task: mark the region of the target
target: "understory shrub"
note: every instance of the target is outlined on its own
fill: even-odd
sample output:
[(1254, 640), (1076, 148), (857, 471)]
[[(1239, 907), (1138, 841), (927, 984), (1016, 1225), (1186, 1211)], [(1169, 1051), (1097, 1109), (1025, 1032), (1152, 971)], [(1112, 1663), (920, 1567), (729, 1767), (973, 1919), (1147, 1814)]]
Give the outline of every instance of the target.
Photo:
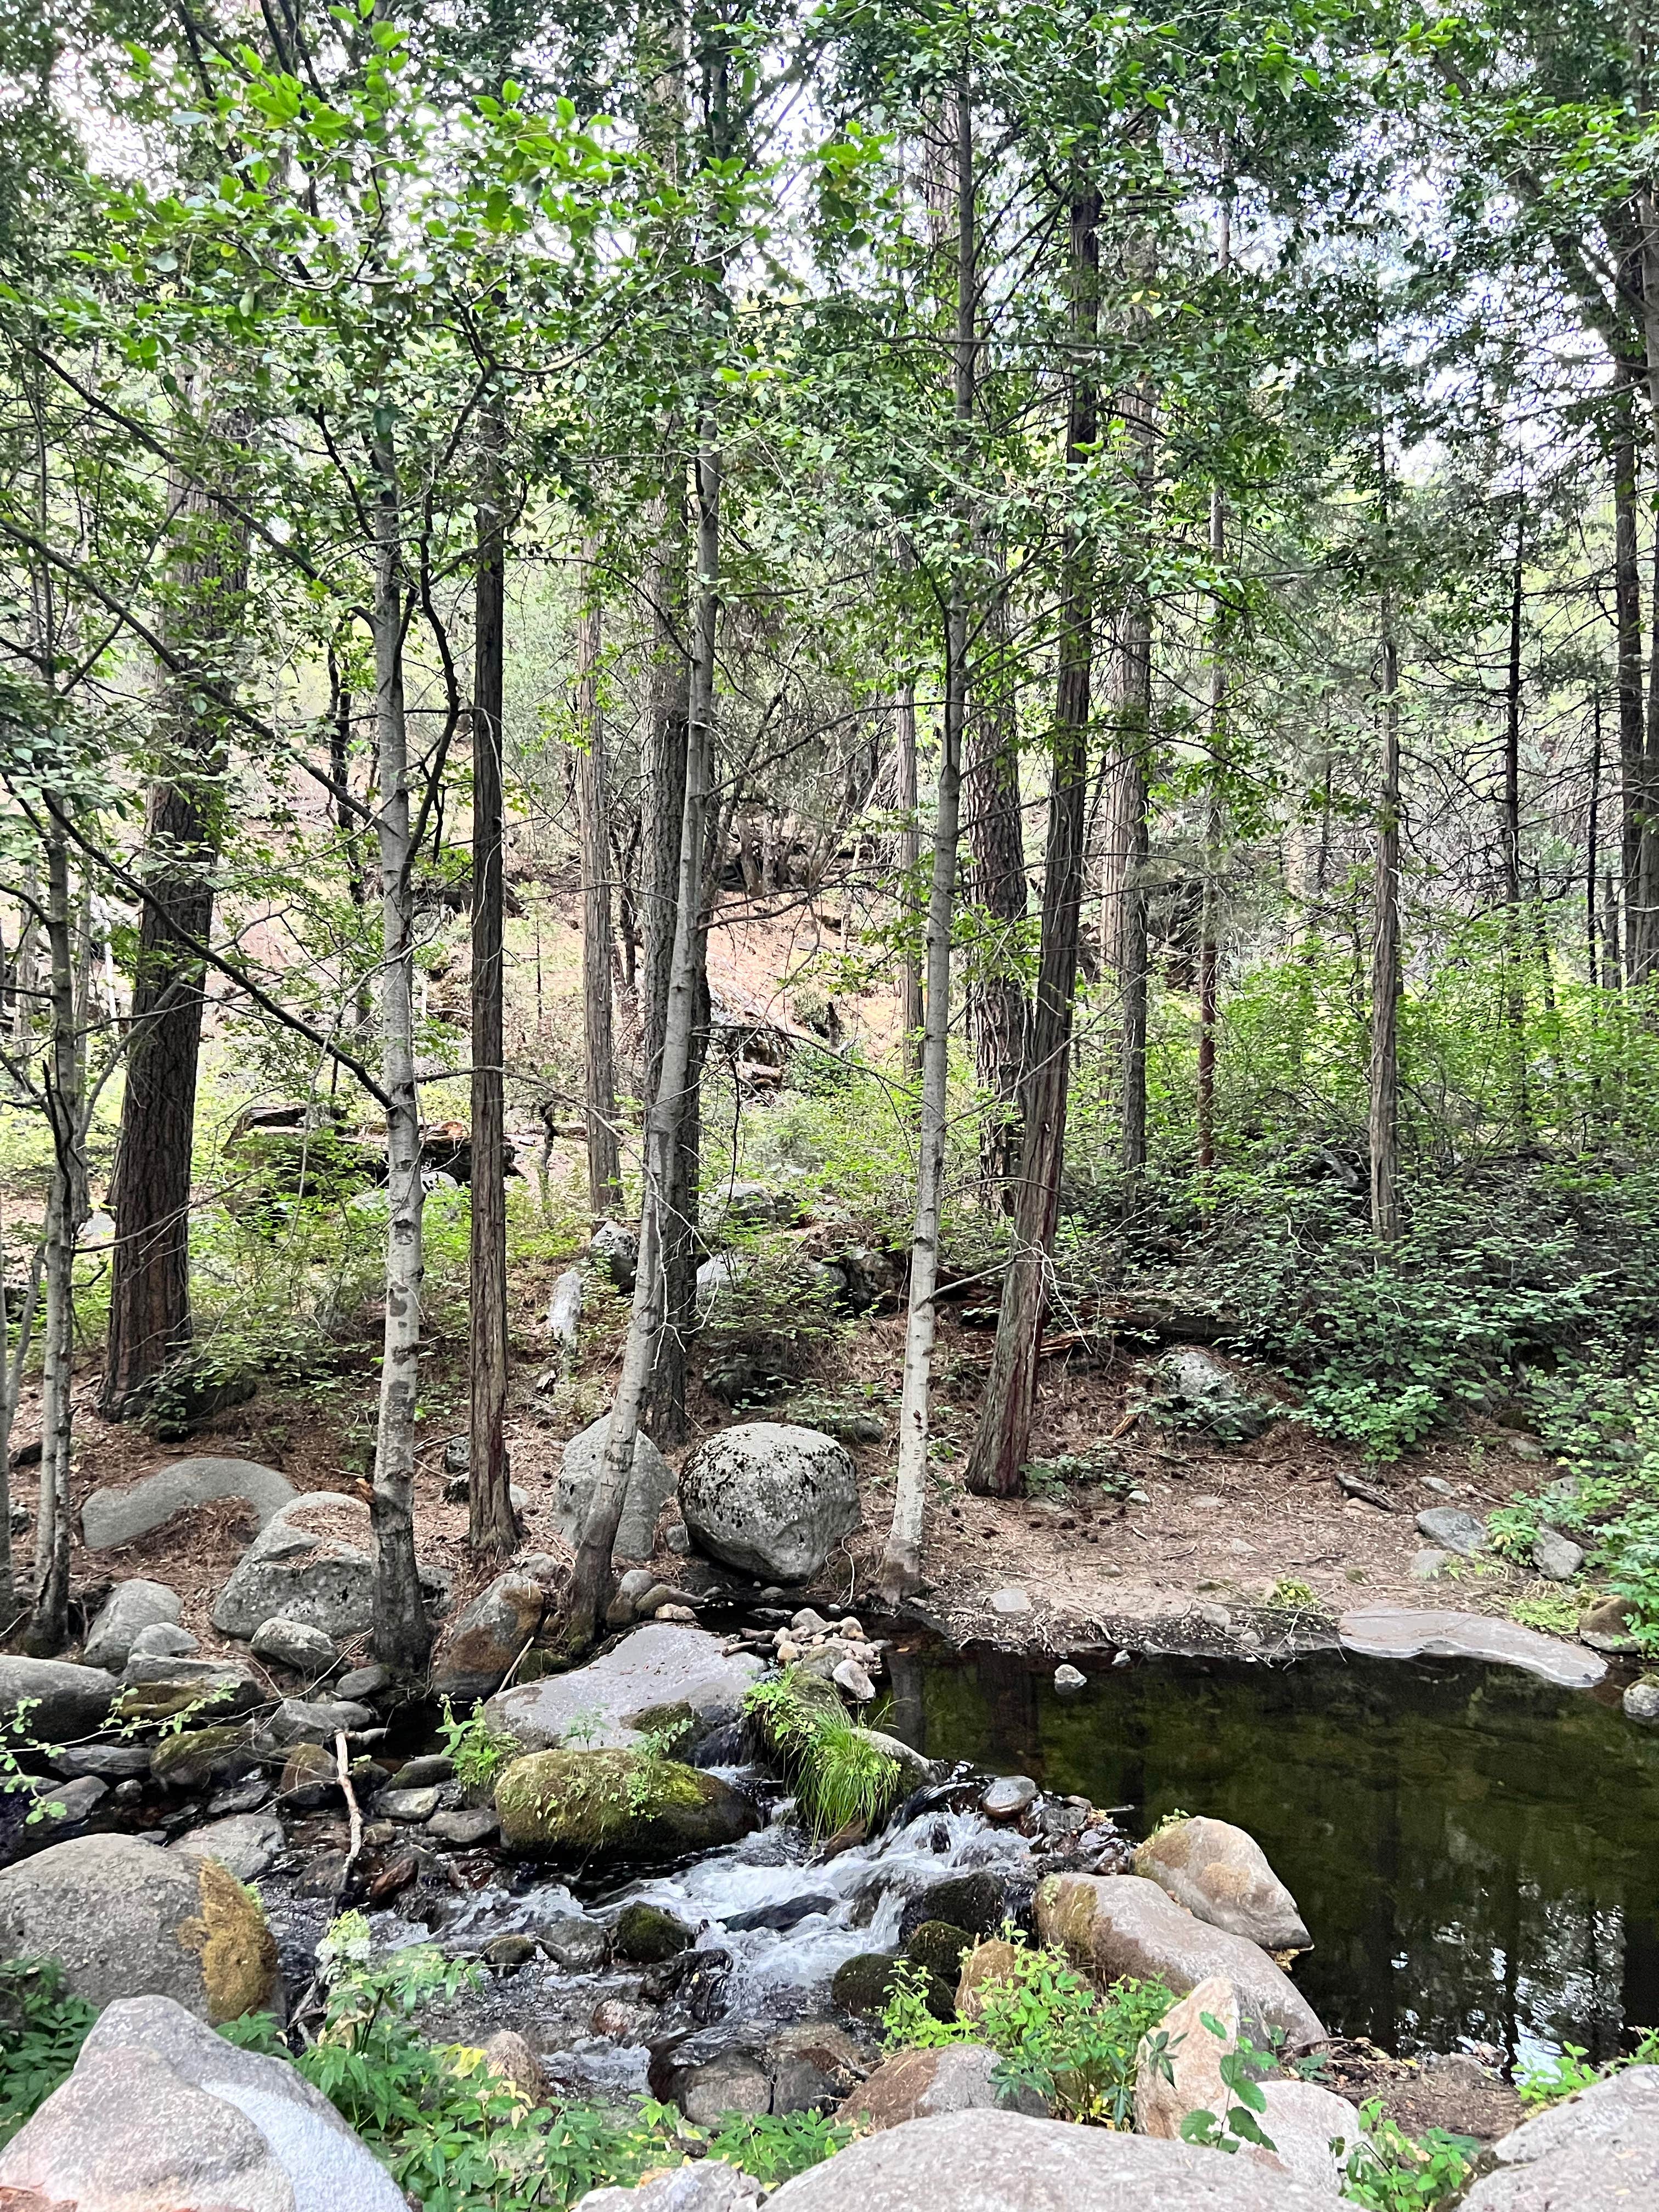
[(82, 2044), (97, 2016), (93, 2004), (64, 1990), (61, 1969), (50, 1960), (14, 1960), (0, 1963), (0, 2147), (3, 2147), (72, 2069)]

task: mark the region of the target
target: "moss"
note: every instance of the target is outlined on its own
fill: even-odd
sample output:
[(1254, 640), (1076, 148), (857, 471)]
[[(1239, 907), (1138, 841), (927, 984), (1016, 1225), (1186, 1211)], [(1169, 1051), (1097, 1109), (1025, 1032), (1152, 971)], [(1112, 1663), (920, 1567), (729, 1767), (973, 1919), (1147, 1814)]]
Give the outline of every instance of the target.
[(270, 2007), (277, 1991), (277, 1949), (259, 1900), (216, 1860), (204, 1857), (197, 1862), (200, 1916), (180, 1923), (176, 1932), (181, 1947), (199, 1953), (210, 2023), (216, 2025)]
[(157, 1683), (129, 1686), (122, 1691), (112, 1708), (112, 1719), (127, 1723), (161, 1723), (203, 1703), (203, 1692), (199, 1685)]
[(629, 1750), (565, 1750), (539, 1752), (514, 1761), (496, 1784), (495, 1805), (507, 1846), (532, 1855), (580, 1858), (599, 1851), (633, 1859), (670, 1858), (733, 1842), (757, 1824), (749, 1802), (720, 1778), (667, 1759), (647, 1759)]
[(675, 1747), (681, 1747), (696, 1727), (696, 1716), (689, 1702), (682, 1701), (646, 1708), (629, 1717), (627, 1725), (642, 1735), (670, 1734)]
[[(836, 1970), (831, 1985), (831, 2000), (838, 2008), (855, 2014), (878, 2015), (893, 1993), (902, 1961), (884, 1954), (857, 1954)], [(926, 1997), (929, 2010), (940, 2021), (949, 2021), (954, 2015), (954, 2002), (951, 1989), (935, 1975), (927, 1976)]]
[(179, 1788), (195, 1788), (209, 1779), (217, 1764), (246, 1745), (248, 1733), (240, 1725), (221, 1724), (163, 1738), (156, 1746), (151, 1756), (151, 1771), (155, 1778)]
[(568, 1671), (574, 1662), (568, 1655), (544, 1646), (532, 1645), (520, 1661), (514, 1678), (515, 1684), (520, 1686)]
[(913, 1930), (927, 1921), (941, 1921), (968, 1932), (969, 1937), (989, 1936), (1000, 1931), (1007, 1910), (1004, 1885), (994, 1875), (982, 1871), (951, 1877), (933, 1885), (907, 1908), (901, 1923), (901, 1938), (908, 1942)]
[(695, 1931), (672, 1914), (659, 1907), (636, 1903), (625, 1907), (616, 1922), (614, 1943), (617, 1957), (642, 1966), (661, 1963), (686, 1951), (695, 1942)]
[(940, 1919), (925, 1921), (912, 1933), (907, 1946), (907, 1957), (953, 1988), (961, 1969), (963, 1954), (973, 1948), (974, 1937), (969, 1932)]

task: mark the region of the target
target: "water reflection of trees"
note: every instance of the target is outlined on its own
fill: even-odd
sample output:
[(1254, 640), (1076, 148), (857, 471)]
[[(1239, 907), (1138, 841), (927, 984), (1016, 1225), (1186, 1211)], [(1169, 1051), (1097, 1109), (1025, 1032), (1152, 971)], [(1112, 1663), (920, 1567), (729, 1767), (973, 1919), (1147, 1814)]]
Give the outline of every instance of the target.
[(1618, 2048), (1625, 2026), (1659, 2023), (1659, 1747), (1627, 1724), (1614, 1707), (1507, 1670), (1317, 1658), (1283, 1670), (1179, 1661), (1094, 1672), (1086, 1693), (1062, 1701), (1042, 1668), (997, 1653), (923, 1654), (905, 1701), (928, 1751), (1030, 1771), (1053, 1788), (1083, 1790), (1100, 1803), (1135, 1803), (1148, 1822), (1175, 1808), (1232, 1819), (1257, 1836), (1297, 1897), (1317, 1943), (1297, 1977), (1332, 2028), (1402, 2051), (1454, 2047), (1461, 2036), (1491, 2042), (1513, 2053), (1573, 2040), (1601, 2057)]

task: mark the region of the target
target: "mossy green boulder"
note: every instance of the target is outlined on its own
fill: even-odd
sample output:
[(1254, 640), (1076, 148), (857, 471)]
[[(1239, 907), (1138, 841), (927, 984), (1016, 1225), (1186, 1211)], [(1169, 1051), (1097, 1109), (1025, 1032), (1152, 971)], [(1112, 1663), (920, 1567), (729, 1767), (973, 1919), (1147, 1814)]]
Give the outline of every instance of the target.
[[(831, 1984), (831, 2001), (837, 2008), (852, 2014), (873, 2016), (882, 2012), (897, 1986), (905, 1961), (885, 1954), (863, 1954), (845, 1960), (836, 1972)], [(955, 2006), (951, 1988), (936, 1975), (925, 1976), (924, 1997), (930, 2013), (944, 2022), (954, 2018)]]
[(617, 1957), (635, 1964), (655, 1965), (679, 1955), (694, 1945), (696, 1932), (684, 1922), (661, 1908), (641, 1902), (624, 1906), (614, 1927), (614, 1948)]
[(963, 1954), (974, 1948), (975, 1937), (968, 1931), (942, 1920), (929, 1920), (920, 1924), (911, 1936), (907, 1945), (908, 1958), (953, 1988), (959, 1976)]
[(582, 1859), (597, 1853), (632, 1860), (670, 1859), (735, 1842), (758, 1823), (749, 1802), (720, 1777), (667, 1759), (645, 1758), (631, 1750), (546, 1750), (517, 1759), (504, 1771), (496, 1786), (495, 1804), (505, 1844), (528, 1856)]
[(250, 1731), (241, 1725), (222, 1724), (162, 1737), (151, 1755), (151, 1771), (155, 1778), (183, 1790), (200, 1787), (240, 1753), (246, 1751)]

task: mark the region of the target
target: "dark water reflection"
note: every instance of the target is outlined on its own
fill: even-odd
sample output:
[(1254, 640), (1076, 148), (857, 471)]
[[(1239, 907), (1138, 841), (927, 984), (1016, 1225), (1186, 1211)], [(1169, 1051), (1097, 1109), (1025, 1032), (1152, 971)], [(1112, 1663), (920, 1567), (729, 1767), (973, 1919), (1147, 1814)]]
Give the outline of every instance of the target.
[(1600, 2058), (1623, 2046), (1632, 2027), (1659, 2024), (1659, 1740), (1626, 1722), (1614, 1702), (1556, 1690), (1513, 1669), (1316, 1657), (1284, 1668), (1207, 1661), (1155, 1660), (1120, 1670), (1082, 1655), (1089, 1687), (1069, 1699), (1054, 1692), (1051, 1667), (986, 1650), (928, 1648), (896, 1655), (895, 1727), (934, 1756), (966, 1757), (994, 1771), (1025, 1771), (1048, 1787), (1135, 1809), (1124, 1824), (1140, 1834), (1174, 1808), (1233, 1820), (1255, 1834), (1297, 1899), (1316, 1942), (1296, 1977), (1333, 2032), (1370, 2038), (1395, 2052), (1454, 2048), (1460, 2036), (1497, 2044), (1512, 2057), (1580, 2043)]

